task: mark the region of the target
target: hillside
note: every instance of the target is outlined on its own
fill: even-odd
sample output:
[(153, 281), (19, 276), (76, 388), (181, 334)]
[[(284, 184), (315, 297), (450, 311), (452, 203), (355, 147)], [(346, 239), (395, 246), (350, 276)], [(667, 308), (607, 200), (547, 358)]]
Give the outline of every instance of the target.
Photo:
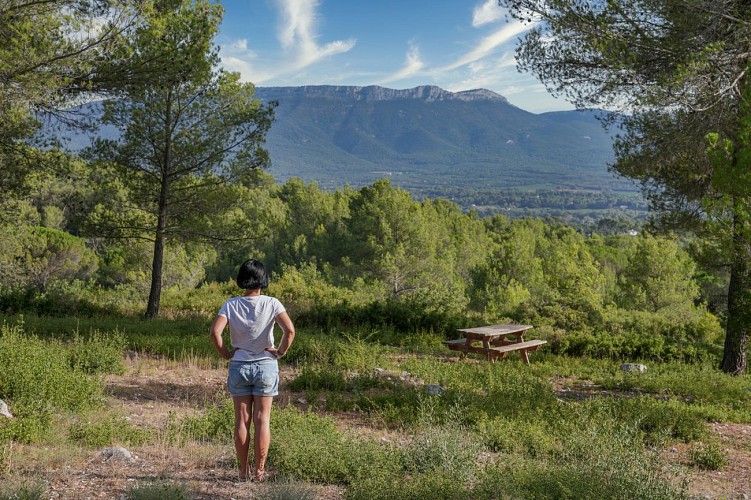
[(633, 190), (632, 185), (608, 172), (607, 165), (613, 158), (611, 137), (596, 119), (597, 113), (573, 111), (533, 114), (512, 105), (503, 97), (485, 89), (454, 93), (436, 87), (424, 86), (406, 90), (396, 90), (379, 87), (306, 86), (302, 87), (258, 87), (255, 94), (264, 101), (278, 100), (277, 117), (266, 141), (273, 163), (271, 171), (279, 181), (295, 176), (318, 181), (323, 188), (367, 184), (387, 175), (396, 184), (412, 190), (439, 189), (449, 187), (510, 189)]

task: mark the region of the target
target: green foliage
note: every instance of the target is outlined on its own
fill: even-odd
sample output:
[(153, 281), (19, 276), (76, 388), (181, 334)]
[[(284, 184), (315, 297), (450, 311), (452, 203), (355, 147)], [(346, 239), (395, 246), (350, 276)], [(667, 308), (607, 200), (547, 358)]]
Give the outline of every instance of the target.
[(127, 490), (125, 498), (129, 500), (161, 500), (167, 498), (177, 500), (189, 500), (195, 497), (185, 484), (180, 484), (168, 481), (150, 481), (131, 486)]
[(123, 373), (124, 367), (122, 362), (124, 349), (126, 344), (125, 336), (117, 330), (105, 334), (96, 330), (85, 337), (76, 333), (71, 341), (67, 346), (69, 361), (72, 368), (88, 374)]
[(227, 442), (232, 440), (234, 429), (234, 409), (232, 399), (227, 399), (221, 404), (208, 407), (202, 416), (193, 417), (189, 416), (179, 421), (172, 417), (167, 432), (168, 439), (173, 442), (187, 440), (217, 442)]
[(698, 298), (699, 289), (694, 277), (696, 266), (686, 252), (682, 250), (674, 240), (649, 236), (644, 236), (638, 240), (637, 246), (621, 276), (619, 304), (624, 308), (657, 312), (675, 309), (691, 309)]
[(25, 482), (21, 484), (6, 483), (0, 487), (0, 500), (42, 500), (47, 498), (47, 489), (46, 485), (40, 482)]
[(17, 285), (34, 287), (42, 291), (56, 280), (66, 281), (89, 278), (97, 270), (97, 258), (93, 251), (86, 247), (85, 241), (61, 230), (38, 226), (13, 228), (12, 235), (15, 241), (15, 248), (7, 249), (11, 252), (3, 257), (4, 262), (10, 259), (15, 263), (11, 266), (7, 261), (4, 267), (12, 271), (3, 276), (0, 285), (9, 286)]
[(260, 496), (267, 500), (315, 500), (318, 496), (315, 486), (302, 481), (292, 480), (277, 480), (265, 487), (263, 492)]
[(608, 417), (625, 425), (630, 425), (644, 434), (644, 438), (650, 443), (661, 443), (666, 440), (676, 440), (688, 442), (703, 438), (707, 435), (707, 430), (704, 424), (705, 420), (701, 410), (693, 408), (684, 402), (671, 399), (665, 400), (660, 400), (647, 396), (626, 398), (599, 398), (588, 401), (583, 405), (583, 409), (593, 416)]
[(391, 476), (400, 468), (399, 453), (387, 446), (366, 440), (349, 438), (336, 429), (334, 422), (328, 418), (309, 413), (303, 413), (293, 408), (276, 409), (272, 417), (272, 438), (268, 461), (282, 474), (304, 480), (324, 482), (334, 484), (356, 484), (368, 477), (385, 474)]
[(120, 445), (139, 446), (150, 440), (152, 436), (152, 432), (135, 427), (124, 417), (112, 414), (107, 414), (104, 419), (84, 420), (73, 423), (68, 430), (69, 436), (72, 441), (80, 443), (86, 446), (99, 448), (112, 445)]
[(720, 470), (727, 466), (729, 462), (727, 455), (718, 442), (712, 441), (706, 444), (702, 443), (697, 443), (693, 444), (689, 452), (689, 456), (693, 464), (700, 468), (710, 470)]
[(11, 326), (3, 325), (0, 329), (0, 365), (4, 367), (0, 379), (0, 393), (3, 398), (21, 406), (35, 406), (48, 407), (55, 410), (75, 410), (95, 407), (102, 399), (102, 382), (87, 376), (84, 372), (72, 368), (65, 345), (57, 341), (44, 341), (34, 336), (25, 333), (22, 325)]
[(470, 497), (470, 493), (464, 484), (456, 480), (453, 473), (447, 473), (441, 471), (412, 475), (407, 479), (400, 475), (369, 475), (351, 486), (347, 489), (345, 498), (355, 500), (410, 500), (428, 498), (439, 500), (462, 500)]
[(435, 427), (431, 426), (417, 431), (403, 451), (405, 471), (409, 474), (439, 473), (445, 477), (453, 476), (455, 481), (462, 484), (469, 480), (475, 472), (473, 468), (466, 465), (476, 463), (482, 445), (467, 430), (457, 426), (447, 426)]
[(555, 424), (542, 421), (537, 421), (520, 418), (496, 417), (480, 420), (477, 424), (477, 431), (484, 445), (492, 451), (516, 455), (533, 459), (540, 459), (552, 455), (560, 445), (556, 435)]

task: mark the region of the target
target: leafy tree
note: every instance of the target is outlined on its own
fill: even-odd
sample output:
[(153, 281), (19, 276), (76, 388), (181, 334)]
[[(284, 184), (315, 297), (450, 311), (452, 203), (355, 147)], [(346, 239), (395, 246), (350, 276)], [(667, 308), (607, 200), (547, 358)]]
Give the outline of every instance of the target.
[[(175, 0), (158, 4), (148, 15), (147, 22), (138, 27), (121, 55), (133, 57), (133, 68), (145, 68), (149, 78), (136, 78), (126, 85), (124, 98), (106, 101), (103, 122), (117, 127), (122, 132), (118, 140), (97, 140), (93, 155), (101, 160), (112, 160), (113, 183), (118, 203), (103, 204), (89, 229), (101, 236), (121, 238), (145, 238), (153, 241), (151, 284), (146, 316), (152, 318), (158, 315), (161, 294), (165, 248), (169, 239), (241, 239), (249, 237), (246, 222), (227, 213), (235, 199), (232, 182), (242, 178), (252, 169), (269, 165), (268, 155), (261, 147), (273, 118), (273, 104), (264, 107), (254, 96), (253, 85), (239, 83), (239, 75), (216, 70), (218, 59), (213, 40), (221, 19), (221, 7), (206, 1)], [(163, 61), (164, 54), (170, 54), (170, 61)]]
[(637, 247), (623, 273), (620, 286), (621, 294), (619, 302), (622, 307), (655, 312), (668, 308), (684, 310), (693, 306), (699, 295), (699, 288), (694, 279), (696, 265), (686, 252), (681, 249), (675, 240), (645, 236), (639, 239)]
[(343, 269), (352, 281), (358, 278), (377, 281), (382, 284), (385, 298), (396, 300), (414, 300), (426, 306), (450, 310), (467, 304), (463, 281), (455, 274), (457, 250), (452, 244), (448, 226), (438, 212), (413, 200), (407, 191), (393, 187), (389, 180), (382, 179), (367, 187), (362, 188), (350, 203), (350, 216), (347, 222), (347, 237), (342, 239), (344, 249)]
[(0, 244), (3, 249), (3, 255), (0, 259), (0, 269), (4, 270), (1, 284), (7, 286), (19, 285), (25, 287), (33, 287), (43, 292), (52, 281), (59, 280), (88, 279), (97, 269), (97, 258), (94, 252), (86, 246), (84, 240), (59, 230), (38, 226), (17, 226), (4, 228), (3, 233), (11, 238), (4, 237), (0, 239)]
[(730, 250), (727, 319), (722, 371), (739, 375), (746, 371), (747, 338), (751, 323), (751, 200), (751, 162), (749, 136), (751, 129), (750, 76), (751, 9), (745, 0), (678, 0), (498, 0), (515, 17), (535, 24), (520, 43), (517, 52), (520, 69), (533, 71), (554, 93), (565, 96), (579, 107), (602, 107), (630, 112), (622, 118), (625, 132), (617, 141), (615, 171), (639, 180), (660, 222), (666, 225), (688, 227), (725, 241)]

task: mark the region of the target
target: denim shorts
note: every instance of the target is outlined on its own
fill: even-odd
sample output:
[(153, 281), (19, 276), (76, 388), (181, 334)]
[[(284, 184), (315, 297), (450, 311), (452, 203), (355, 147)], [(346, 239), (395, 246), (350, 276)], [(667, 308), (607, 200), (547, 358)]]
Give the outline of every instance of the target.
[(227, 385), (230, 395), (234, 397), (245, 396), (277, 396), (279, 383), (278, 362), (274, 359), (262, 359), (257, 361), (230, 361), (227, 381)]

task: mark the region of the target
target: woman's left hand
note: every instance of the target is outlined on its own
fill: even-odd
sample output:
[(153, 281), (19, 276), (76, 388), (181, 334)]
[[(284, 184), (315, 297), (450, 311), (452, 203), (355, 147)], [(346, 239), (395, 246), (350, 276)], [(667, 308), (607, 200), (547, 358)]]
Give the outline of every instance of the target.
[(276, 359), (280, 359), (285, 354), (280, 353), (278, 349), (273, 347), (269, 347), (271, 348), (267, 348), (264, 350), (272, 354)]

